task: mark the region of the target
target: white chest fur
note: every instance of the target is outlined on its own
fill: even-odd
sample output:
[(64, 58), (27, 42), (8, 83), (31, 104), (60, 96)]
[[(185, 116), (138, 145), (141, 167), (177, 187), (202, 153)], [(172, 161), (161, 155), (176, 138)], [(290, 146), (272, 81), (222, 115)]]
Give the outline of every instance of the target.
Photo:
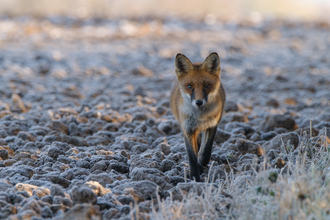
[(200, 131), (203, 131), (211, 127), (212, 127), (216, 126), (219, 120), (220, 114), (220, 107), (218, 111), (218, 106), (214, 104), (210, 103), (202, 109), (198, 109), (192, 106), (191, 102), (186, 102), (181, 106), (181, 110), (184, 115), (185, 115), (185, 119), (183, 123), (183, 125), (187, 131), (190, 130), (194, 130), (196, 129)]

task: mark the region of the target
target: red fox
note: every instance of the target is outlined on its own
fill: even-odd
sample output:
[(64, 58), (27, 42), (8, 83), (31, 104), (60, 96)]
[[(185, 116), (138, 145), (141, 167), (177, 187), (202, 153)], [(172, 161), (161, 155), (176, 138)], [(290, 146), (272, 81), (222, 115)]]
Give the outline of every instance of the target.
[(203, 166), (206, 166), (209, 162), (211, 154), (213, 142), (216, 132), (218, 123), (221, 119), (223, 112), (226, 96), (224, 88), (220, 80), (220, 60), (218, 54), (214, 52), (207, 57), (203, 63), (196, 63), (192, 64), (190, 60), (183, 54), (177, 54), (175, 61), (175, 70), (177, 77), (177, 81), (172, 89), (170, 101), (172, 111), (176, 119), (179, 123), (184, 134), (185, 145), (189, 160), (190, 172), (190, 178), (200, 182), (200, 172), (203, 172)]

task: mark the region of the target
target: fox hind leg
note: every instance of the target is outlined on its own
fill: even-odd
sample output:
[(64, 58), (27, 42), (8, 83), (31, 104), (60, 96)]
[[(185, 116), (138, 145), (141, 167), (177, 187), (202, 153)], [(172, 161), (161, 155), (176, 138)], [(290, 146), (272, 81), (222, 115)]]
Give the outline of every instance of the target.
[(216, 133), (217, 127), (217, 126), (209, 128), (207, 130), (203, 132), (203, 135), (201, 143), (201, 148), (199, 153), (199, 157), (198, 161), (200, 165), (205, 166), (208, 164), (210, 159), (212, 150), (213, 142)]

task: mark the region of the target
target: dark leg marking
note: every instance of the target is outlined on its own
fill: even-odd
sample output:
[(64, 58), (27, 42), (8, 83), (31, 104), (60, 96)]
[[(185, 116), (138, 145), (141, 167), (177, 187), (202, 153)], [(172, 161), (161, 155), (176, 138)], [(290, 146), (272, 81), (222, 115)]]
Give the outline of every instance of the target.
[(209, 162), (212, 150), (213, 142), (216, 133), (217, 127), (217, 126), (209, 128), (205, 131), (204, 132), (202, 142), (202, 147), (199, 158), (199, 164), (203, 165), (201, 166), (206, 166)]
[(186, 150), (188, 155), (190, 170), (190, 177), (191, 179), (196, 178), (194, 179), (198, 182), (200, 182), (200, 178), (199, 165), (197, 156), (194, 151), (193, 148), (192, 144), (187, 137), (184, 138), (185, 142)]

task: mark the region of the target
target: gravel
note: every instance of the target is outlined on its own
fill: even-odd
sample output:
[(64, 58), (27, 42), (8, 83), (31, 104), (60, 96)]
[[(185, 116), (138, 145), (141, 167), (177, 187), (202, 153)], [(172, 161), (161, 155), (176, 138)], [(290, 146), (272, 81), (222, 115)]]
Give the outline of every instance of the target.
[[(277, 169), (285, 166), (286, 158), (279, 158), (284, 149), (282, 143), (294, 146), (288, 150), (295, 151), (304, 134), (310, 135), (310, 119), (314, 117), (312, 135), (318, 138), (330, 133), (329, 77), (328, 28), (317, 24), (278, 20), (266, 20), (255, 23), (221, 21), (209, 26), (199, 21), (191, 21), (169, 18), (163, 20), (151, 19), (120, 20), (96, 19), (76, 20), (77, 25), (65, 22), (73, 18), (57, 17), (63, 22), (54, 22), (55, 18), (1, 17), (0, 22), (1, 49), (0, 62), (0, 219), (100, 219), (131, 219), (131, 206), (139, 205), (140, 215), (147, 218), (153, 203), (157, 203), (157, 193), (162, 199), (171, 196), (175, 200), (181, 200), (185, 192), (202, 186), (189, 180), (189, 168), (181, 131), (170, 110), (169, 93), (175, 79), (174, 68), (174, 56), (181, 51), (195, 62), (202, 61), (210, 52), (217, 51), (220, 57), (222, 70), (221, 79), (227, 94), (226, 113), (219, 125), (211, 157), (212, 163), (205, 167), (202, 179), (213, 176), (215, 185), (224, 181), (231, 168), (235, 175), (245, 175), (253, 161), (260, 165), (268, 157), (270, 167)], [(275, 30), (281, 38), (272, 35)]]

